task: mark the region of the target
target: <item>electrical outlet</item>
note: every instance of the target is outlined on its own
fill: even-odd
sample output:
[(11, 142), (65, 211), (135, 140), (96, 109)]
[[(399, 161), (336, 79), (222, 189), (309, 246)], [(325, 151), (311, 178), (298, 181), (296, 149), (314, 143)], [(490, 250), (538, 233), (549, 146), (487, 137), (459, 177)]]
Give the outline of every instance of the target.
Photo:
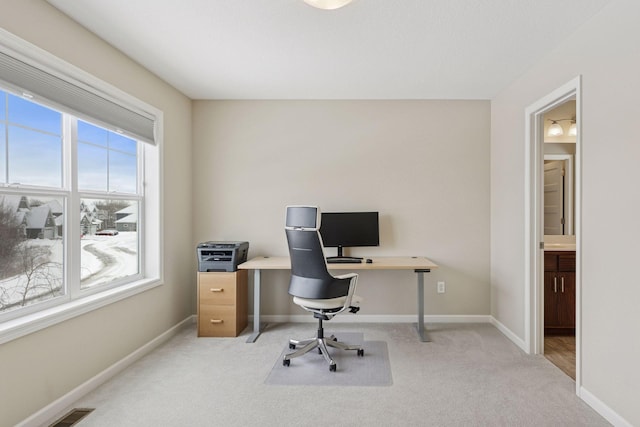
[(440, 281), (438, 282), (437, 283), (437, 292), (440, 293), (445, 293), (445, 283), (444, 281)]

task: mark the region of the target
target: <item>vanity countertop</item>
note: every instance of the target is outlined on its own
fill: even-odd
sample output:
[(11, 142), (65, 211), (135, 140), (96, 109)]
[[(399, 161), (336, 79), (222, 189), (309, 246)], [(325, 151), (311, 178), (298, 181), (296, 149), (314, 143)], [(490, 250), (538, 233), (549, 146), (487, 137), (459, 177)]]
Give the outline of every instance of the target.
[(575, 251), (576, 247), (575, 243), (545, 243), (544, 246), (544, 250), (547, 251)]
[(575, 236), (564, 236), (544, 235), (544, 251), (576, 251)]

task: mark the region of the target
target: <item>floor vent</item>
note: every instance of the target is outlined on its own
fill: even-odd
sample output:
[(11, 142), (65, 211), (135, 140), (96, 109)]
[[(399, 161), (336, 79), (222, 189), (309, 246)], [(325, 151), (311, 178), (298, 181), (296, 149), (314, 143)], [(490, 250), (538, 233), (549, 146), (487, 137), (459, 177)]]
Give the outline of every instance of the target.
[(69, 427), (74, 425), (91, 413), (95, 408), (75, 408), (58, 420), (48, 427)]

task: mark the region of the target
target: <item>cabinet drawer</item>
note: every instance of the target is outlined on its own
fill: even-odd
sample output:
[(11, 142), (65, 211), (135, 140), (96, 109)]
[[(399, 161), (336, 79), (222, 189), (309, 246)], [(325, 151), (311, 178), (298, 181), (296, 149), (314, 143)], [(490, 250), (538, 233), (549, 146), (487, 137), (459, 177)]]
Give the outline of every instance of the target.
[(557, 271), (558, 263), (558, 259), (557, 255), (548, 253), (545, 253), (544, 258), (544, 271)]
[(575, 272), (576, 266), (576, 260), (575, 253), (568, 253), (566, 254), (562, 254), (558, 255), (558, 271), (565, 272)]
[(220, 273), (202, 274), (199, 274), (199, 305), (234, 305), (236, 301), (236, 277), (235, 273)]
[(544, 255), (544, 271), (575, 272), (576, 261), (575, 252), (546, 252)]
[(237, 323), (236, 310), (234, 306), (224, 305), (201, 305), (198, 317), (198, 336), (205, 337), (233, 337), (237, 335), (237, 330), (239, 326)]

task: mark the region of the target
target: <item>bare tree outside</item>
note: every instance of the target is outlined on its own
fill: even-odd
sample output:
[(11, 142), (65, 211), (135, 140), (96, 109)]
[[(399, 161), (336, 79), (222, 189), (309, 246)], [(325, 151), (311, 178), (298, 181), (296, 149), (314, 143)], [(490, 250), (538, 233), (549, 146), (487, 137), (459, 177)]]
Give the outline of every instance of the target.
[(30, 246), (27, 242), (23, 242), (19, 247), (17, 251), (16, 262), (17, 267), (20, 273), (18, 282), (15, 288), (15, 292), (19, 294), (20, 298), (12, 302), (4, 302), (0, 296), (0, 309), (6, 309), (15, 306), (24, 306), (31, 302), (48, 299), (57, 295), (61, 294), (62, 280), (62, 264), (50, 261), (50, 257), (51, 253), (50, 249), (44, 246)]
[(16, 273), (13, 263), (14, 264), (18, 247), (20, 243), (24, 240), (24, 235), (20, 233), (20, 224), (16, 214), (10, 206), (5, 205), (4, 200), (0, 200), (0, 280)]
[[(48, 202), (20, 196), (0, 196), (0, 312), (24, 306), (62, 294), (63, 276), (63, 268), (61, 256), (62, 238), (55, 237), (56, 231), (55, 218), (46, 204)], [(41, 232), (36, 229), (32, 234), (43, 236), (39, 238), (27, 238), (27, 227), (42, 227)], [(53, 234), (54, 238), (44, 238), (45, 235)]]

